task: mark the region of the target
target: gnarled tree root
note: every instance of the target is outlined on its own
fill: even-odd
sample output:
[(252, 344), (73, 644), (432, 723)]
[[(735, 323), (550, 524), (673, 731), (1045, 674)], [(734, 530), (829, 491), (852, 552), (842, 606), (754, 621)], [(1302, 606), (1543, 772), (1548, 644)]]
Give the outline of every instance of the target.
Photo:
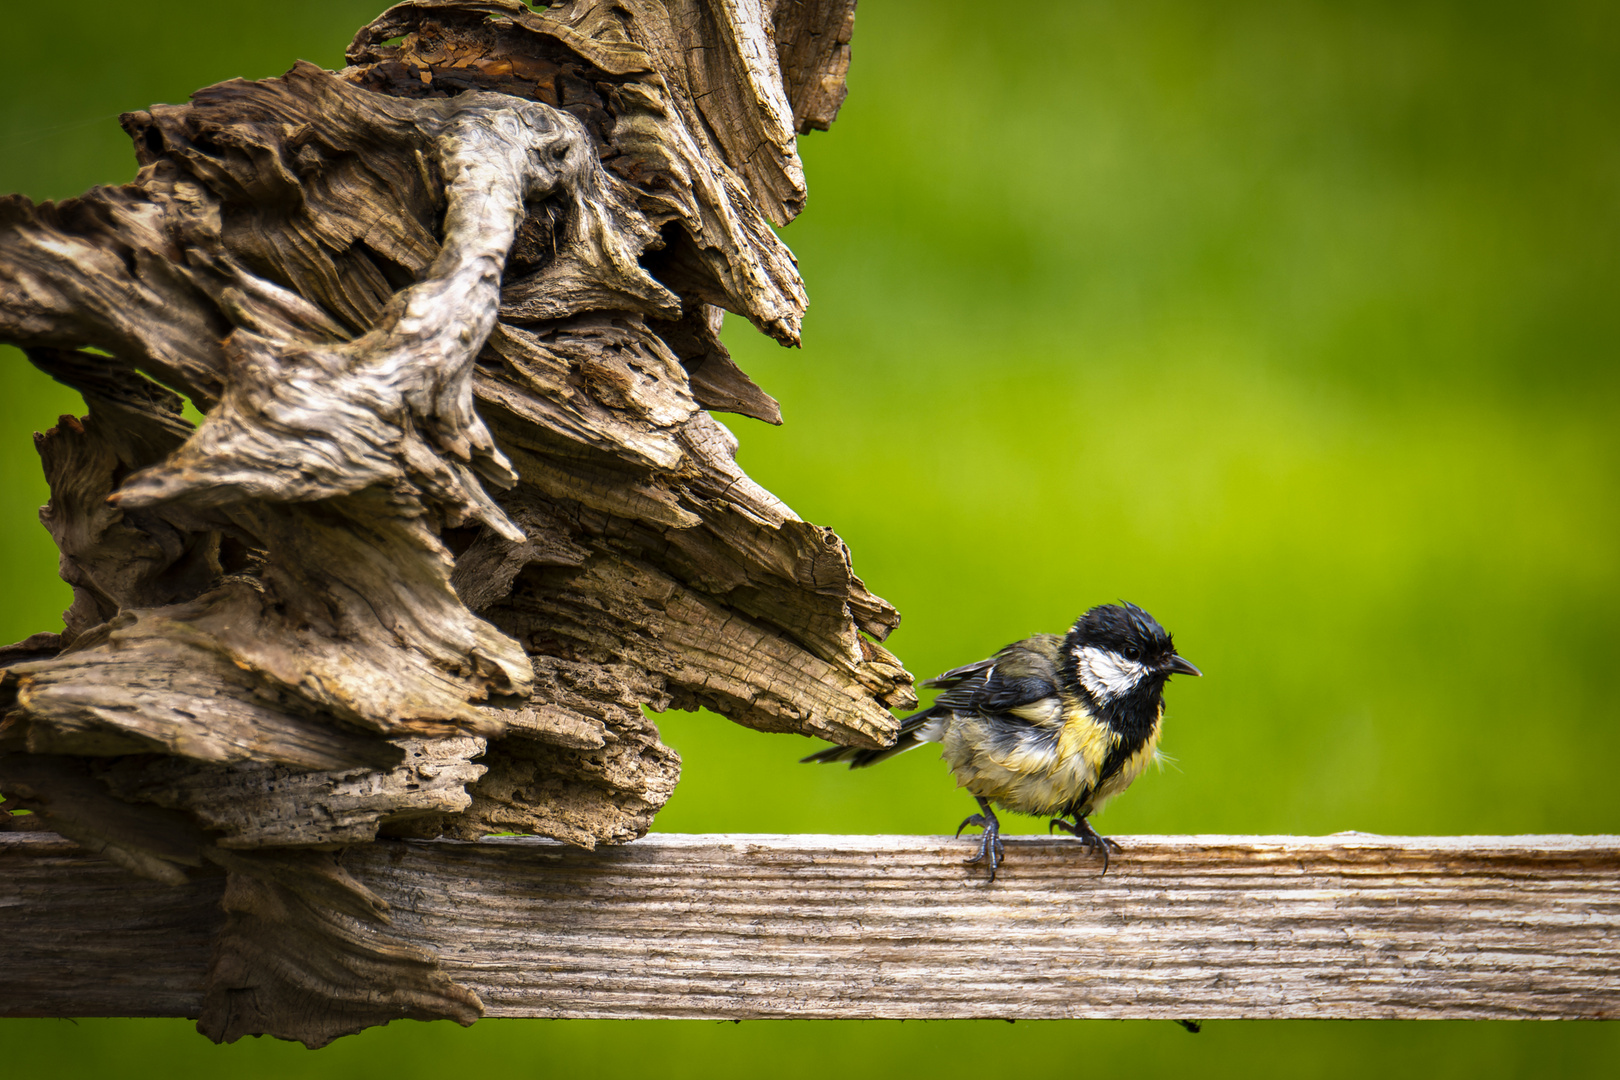
[[(300, 63), (280, 79), (222, 84), (123, 118), (143, 166), (135, 182), (52, 205), (0, 198), (0, 336), (84, 396), (89, 411), (37, 437), (53, 497), (43, 513), (75, 596), (63, 629), (0, 651), (0, 791), (57, 830), (150, 878), (228, 873), (227, 910), (199, 1028), (218, 1040), (265, 1032), (314, 1044), (399, 1016), (475, 1019), (481, 1007), (422, 950), (389, 929), (387, 908), (341, 871), (341, 848), (383, 835), (475, 837), (516, 830), (590, 846), (642, 836), (674, 786), (680, 763), (641, 708), (711, 708), (746, 726), (876, 747), (892, 739), (913, 680), (880, 644), (899, 617), (852, 573), (848, 548), (829, 530), (806, 523), (737, 468), (734, 440), (708, 408), (781, 422), (776, 403), (733, 364), (717, 334), (722, 307), (793, 345), (806, 299), (792, 256), (772, 232), (804, 204), (795, 134), (830, 124), (841, 98), (854, 0), (773, 4), (766, 0), (585, 0), (534, 13), (516, 0), (411, 0), (359, 32), (338, 74)], [(195, 430), (183, 417), (182, 394), (206, 413)]]

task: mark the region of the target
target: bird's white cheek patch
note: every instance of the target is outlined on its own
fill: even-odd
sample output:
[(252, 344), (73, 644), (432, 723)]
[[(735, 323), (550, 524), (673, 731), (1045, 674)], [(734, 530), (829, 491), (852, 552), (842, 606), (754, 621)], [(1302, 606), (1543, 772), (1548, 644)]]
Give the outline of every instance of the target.
[(1147, 672), (1143, 665), (1112, 652), (1088, 645), (1075, 651), (1078, 673), (1087, 690), (1099, 700), (1109, 700), (1132, 690)]

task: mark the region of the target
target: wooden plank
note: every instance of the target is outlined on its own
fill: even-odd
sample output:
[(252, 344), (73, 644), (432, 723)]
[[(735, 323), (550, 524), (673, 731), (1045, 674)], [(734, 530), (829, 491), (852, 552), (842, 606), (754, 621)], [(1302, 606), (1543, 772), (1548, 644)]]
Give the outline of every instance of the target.
[[(1127, 836), (1107, 875), (1072, 839), (1009, 838), (1003, 872), (993, 885), (960, 863), (969, 842), (910, 836), (663, 835), (593, 852), (530, 839), (454, 842), (386, 842), (349, 849), (343, 865), (393, 905), (394, 931), (437, 950), (451, 976), (478, 993), (492, 1017), (750, 1017), (1599, 1018), (1620, 1013), (1620, 837), (1551, 836), (1403, 838), (1348, 834), (1326, 837)], [(48, 834), (0, 835), (0, 1015), (195, 1015), (221, 879), (173, 888), (140, 881)]]
[(218, 904), (225, 883), (222, 875), (175, 888), (141, 878), (51, 833), (0, 833), (0, 1016), (196, 1016), (212, 939), (225, 917)]

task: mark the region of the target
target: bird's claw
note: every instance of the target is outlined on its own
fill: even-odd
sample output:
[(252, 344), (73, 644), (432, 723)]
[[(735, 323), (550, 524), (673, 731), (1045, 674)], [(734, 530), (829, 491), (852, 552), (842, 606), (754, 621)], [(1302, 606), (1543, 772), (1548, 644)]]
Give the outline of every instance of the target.
[(1112, 839), (1099, 835), (1084, 817), (1077, 817), (1073, 822), (1063, 819), (1054, 819), (1049, 822), (1049, 836), (1055, 827), (1075, 837), (1088, 848), (1101, 854), (1103, 862), (1101, 873), (1105, 875), (1108, 868), (1110, 852), (1117, 853), (1124, 849)]
[(963, 830), (970, 826), (974, 826), (988, 829), (989, 825), (987, 819), (981, 814), (974, 814), (964, 819), (955, 832), (955, 836), (959, 838)]
[(988, 880), (993, 883), (998, 868), (1004, 857), (1004, 845), (999, 832), (999, 822), (995, 817), (982, 814), (974, 814), (965, 819), (956, 831), (956, 836), (960, 836), (963, 829), (972, 826), (980, 827), (983, 831), (976, 855), (963, 861), (966, 866), (985, 862), (988, 869)]

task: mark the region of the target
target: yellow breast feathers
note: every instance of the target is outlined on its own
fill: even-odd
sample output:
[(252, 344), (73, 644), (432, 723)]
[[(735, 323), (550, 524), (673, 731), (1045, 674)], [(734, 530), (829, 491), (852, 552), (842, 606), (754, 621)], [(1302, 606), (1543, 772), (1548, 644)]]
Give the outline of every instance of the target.
[[(1094, 719), (1083, 705), (1077, 702), (1067, 705), (1065, 720), (1058, 742), (1058, 766), (1083, 763), (1091, 784), (1095, 783), (1110, 752), (1120, 741), (1120, 736)], [(1080, 762), (1073, 761), (1077, 755)]]

